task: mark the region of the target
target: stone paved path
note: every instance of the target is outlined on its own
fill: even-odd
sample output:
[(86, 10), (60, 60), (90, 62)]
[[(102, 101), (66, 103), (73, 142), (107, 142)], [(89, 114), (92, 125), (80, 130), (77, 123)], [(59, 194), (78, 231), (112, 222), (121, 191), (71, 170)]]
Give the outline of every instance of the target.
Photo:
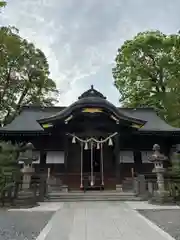
[(0, 240), (35, 240), (43, 229), (52, 217), (54, 213), (49, 211), (43, 212), (25, 212), (19, 211), (10, 212), (0, 208)]
[(170, 240), (174, 239), (165, 233), (157, 227), (147, 221), (127, 204), (122, 202), (78, 202), (76, 203), (64, 203), (63, 207), (56, 212), (51, 220), (36, 240), (102, 240), (131, 240), (129, 239), (138, 240)]

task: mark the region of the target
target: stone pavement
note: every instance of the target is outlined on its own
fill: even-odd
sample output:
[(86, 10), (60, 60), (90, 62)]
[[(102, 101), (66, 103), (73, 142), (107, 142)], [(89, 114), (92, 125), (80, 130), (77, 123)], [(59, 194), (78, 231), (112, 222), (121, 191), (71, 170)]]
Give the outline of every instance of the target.
[(126, 201), (126, 202), (132, 209), (141, 210), (177, 210), (175, 209), (180, 210), (180, 206), (176, 205), (159, 205), (151, 204), (146, 201)]
[(105, 240), (131, 240), (129, 239), (138, 240), (173, 240), (173, 238), (148, 220), (137, 212), (131, 207), (129, 203), (121, 202), (76, 202), (72, 203), (64, 203), (62, 207), (57, 211), (49, 222), (40, 234), (37, 240)]
[(19, 211), (8, 211), (5, 209), (0, 208), (0, 240), (35, 240), (47, 224), (52, 217), (52, 215), (55, 213), (50, 211), (42, 212), (38, 212), (32, 211), (34, 212), (24, 211), (25, 212)]
[(10, 209), (7, 211), (12, 212), (52, 212), (57, 211), (62, 208), (64, 204), (63, 203), (63, 202), (43, 202), (39, 203), (40, 205), (41, 206), (37, 206), (32, 208), (23, 208), (17, 209), (19, 208), (11, 209)]

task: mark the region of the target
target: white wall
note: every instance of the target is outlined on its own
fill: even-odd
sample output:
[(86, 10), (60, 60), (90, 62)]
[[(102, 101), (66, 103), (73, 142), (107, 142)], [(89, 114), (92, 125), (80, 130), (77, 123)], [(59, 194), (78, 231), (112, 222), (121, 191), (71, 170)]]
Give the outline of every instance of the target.
[(46, 163), (49, 164), (63, 164), (64, 162), (64, 152), (62, 151), (48, 151), (46, 157)]
[(134, 156), (133, 151), (120, 151), (120, 163), (134, 163)]
[(152, 156), (153, 152), (154, 151), (141, 151), (142, 164), (143, 163), (152, 163), (149, 161), (149, 157)]

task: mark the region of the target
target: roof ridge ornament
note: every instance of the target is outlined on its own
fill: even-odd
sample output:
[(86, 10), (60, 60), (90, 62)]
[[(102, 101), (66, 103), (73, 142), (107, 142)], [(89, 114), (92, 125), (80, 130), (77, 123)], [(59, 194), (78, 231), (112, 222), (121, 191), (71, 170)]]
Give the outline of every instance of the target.
[(95, 89), (93, 85), (92, 84), (90, 89), (86, 91), (77, 98), (79, 99), (92, 97), (95, 97), (105, 99), (107, 98), (100, 92)]

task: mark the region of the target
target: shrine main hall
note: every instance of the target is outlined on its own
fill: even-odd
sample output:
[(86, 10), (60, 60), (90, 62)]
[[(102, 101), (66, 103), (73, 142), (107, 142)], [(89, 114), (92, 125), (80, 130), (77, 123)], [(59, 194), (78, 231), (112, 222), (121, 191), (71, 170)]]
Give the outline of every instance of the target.
[(61, 181), (61, 183), (67, 186), (69, 190), (83, 189), (85, 178), (90, 190), (100, 187), (104, 189), (115, 189), (127, 179), (131, 179), (135, 175), (148, 173), (152, 171), (153, 165), (148, 159), (152, 152), (152, 148), (155, 143), (159, 144), (163, 153), (169, 158), (180, 139), (180, 129), (172, 127), (159, 117), (154, 109), (150, 108), (121, 108), (115, 106), (107, 100), (104, 95), (92, 87), (81, 95), (76, 102), (67, 107), (52, 107), (24, 106), (19, 115), (9, 124), (0, 129), (1, 140), (16, 142), (31, 142), (34, 146), (34, 154), (38, 155), (37, 161), (33, 162), (37, 174), (43, 174)]

